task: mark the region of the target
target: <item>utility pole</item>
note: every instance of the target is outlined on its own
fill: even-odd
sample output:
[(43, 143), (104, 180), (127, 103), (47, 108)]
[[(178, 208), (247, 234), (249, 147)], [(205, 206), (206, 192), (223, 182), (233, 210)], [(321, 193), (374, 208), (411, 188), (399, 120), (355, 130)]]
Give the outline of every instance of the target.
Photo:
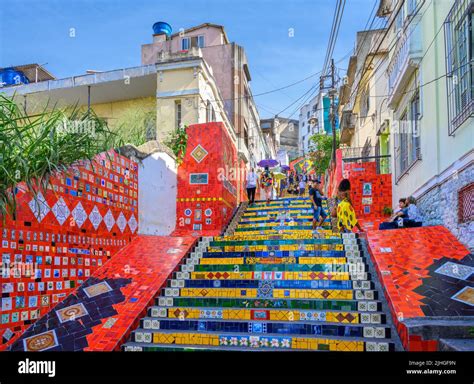
[(331, 59), (331, 88), (329, 92), (331, 105), (330, 108), (330, 117), (332, 132), (333, 139), (332, 152), (332, 159), (334, 166), (336, 161), (336, 123), (335, 98), (336, 91), (335, 84), (335, 68), (334, 59)]
[(329, 89), (328, 94), (330, 98), (330, 110), (329, 117), (331, 126), (333, 142), (332, 145), (332, 161), (335, 165), (336, 157), (336, 115), (335, 100), (335, 96), (337, 92), (336, 88), (335, 73), (335, 68), (334, 59), (331, 59), (331, 71), (329, 75), (324, 75), (320, 77), (320, 90), (329, 88), (325, 86), (325, 79), (330, 77), (331, 83)]

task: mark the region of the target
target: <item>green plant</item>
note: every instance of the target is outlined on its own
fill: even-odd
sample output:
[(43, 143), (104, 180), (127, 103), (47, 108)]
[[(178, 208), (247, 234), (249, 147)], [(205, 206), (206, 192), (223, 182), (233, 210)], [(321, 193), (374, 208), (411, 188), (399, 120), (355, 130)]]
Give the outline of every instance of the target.
[[(317, 175), (323, 175), (328, 168), (331, 160), (333, 143), (333, 139), (332, 135), (320, 134), (316, 134), (310, 137), (310, 158), (313, 163), (313, 167)], [(339, 148), (339, 138), (337, 134), (336, 139), (336, 148)]]
[(170, 132), (167, 138), (164, 142), (173, 152), (177, 159), (177, 164), (180, 165), (183, 161), (186, 152), (188, 137), (186, 130), (187, 130), (187, 126), (179, 127), (173, 131)]
[(121, 144), (120, 139), (110, 131), (105, 122), (91, 111), (81, 112), (76, 106), (67, 112), (46, 105), (42, 111), (29, 115), (11, 98), (0, 95), (0, 214), (4, 221), (7, 215), (15, 216), (16, 208), (15, 190), (20, 183), (24, 182), (28, 190), (36, 198), (39, 191), (44, 191), (49, 184), (50, 176), (57, 172), (64, 171), (72, 164), (80, 160), (92, 160), (95, 155)]
[(125, 110), (110, 129), (122, 139), (124, 143), (139, 146), (150, 140), (156, 139), (156, 114), (155, 110), (149, 111), (139, 107), (136, 107)]
[(393, 211), (394, 210), (390, 207), (386, 206), (383, 209), (383, 213), (385, 216), (389, 216), (392, 215)]

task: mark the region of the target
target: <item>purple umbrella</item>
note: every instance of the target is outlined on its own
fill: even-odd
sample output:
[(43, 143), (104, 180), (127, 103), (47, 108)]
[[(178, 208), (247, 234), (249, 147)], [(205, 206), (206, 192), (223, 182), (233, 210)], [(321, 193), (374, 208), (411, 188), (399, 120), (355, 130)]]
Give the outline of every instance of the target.
[(283, 171), (289, 171), (290, 169), (291, 168), (287, 165), (282, 165), (281, 168)]
[(276, 160), (272, 159), (264, 159), (257, 163), (258, 166), (263, 167), (273, 167), (279, 164), (280, 163)]

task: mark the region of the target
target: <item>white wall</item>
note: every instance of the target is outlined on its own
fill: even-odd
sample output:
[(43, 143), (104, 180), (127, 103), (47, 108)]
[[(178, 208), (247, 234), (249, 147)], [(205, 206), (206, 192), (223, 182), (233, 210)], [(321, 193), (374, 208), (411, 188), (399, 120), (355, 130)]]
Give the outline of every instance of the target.
[(143, 160), (139, 165), (138, 179), (139, 183), (139, 234), (168, 236), (175, 229), (176, 219), (177, 177), (177, 168), (175, 160), (165, 153), (161, 152), (155, 152)]

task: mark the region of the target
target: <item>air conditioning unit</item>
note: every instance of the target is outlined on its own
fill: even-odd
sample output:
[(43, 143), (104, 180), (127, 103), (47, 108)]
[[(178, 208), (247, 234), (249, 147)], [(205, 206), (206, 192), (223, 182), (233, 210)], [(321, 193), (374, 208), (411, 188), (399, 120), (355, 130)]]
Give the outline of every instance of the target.
[(348, 76), (344, 76), (342, 79), (343, 85), (348, 85)]
[(317, 114), (312, 114), (308, 120), (308, 124), (312, 125), (313, 126), (317, 125), (318, 123), (318, 119), (316, 115)]

